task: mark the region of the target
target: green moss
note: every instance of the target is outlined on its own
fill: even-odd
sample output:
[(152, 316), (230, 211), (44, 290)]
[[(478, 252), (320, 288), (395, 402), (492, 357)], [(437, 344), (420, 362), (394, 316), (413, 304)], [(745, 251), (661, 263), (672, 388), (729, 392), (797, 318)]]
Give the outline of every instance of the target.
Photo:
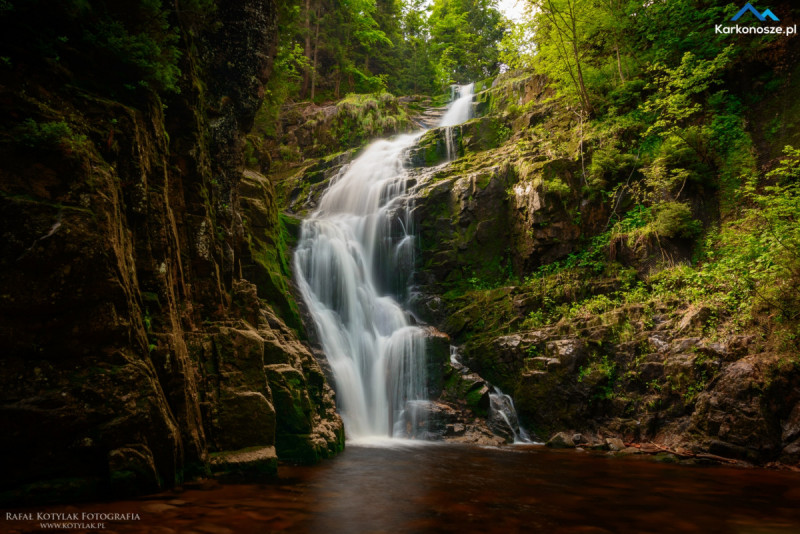
[(465, 399), (471, 410), (477, 415), (481, 417), (486, 417), (488, 414), (488, 410), (486, 406), (481, 403), (481, 402), (485, 395), (480, 389), (476, 388), (467, 392)]
[(288, 326), (294, 329), (304, 337), (305, 333), (296, 300), (290, 289), (290, 281), (292, 274), (289, 246), (296, 241), (299, 222), (289, 217), (279, 216), (274, 230), (262, 236), (248, 235), (251, 255), (258, 267), (250, 276), (258, 288), (259, 296), (267, 301)]

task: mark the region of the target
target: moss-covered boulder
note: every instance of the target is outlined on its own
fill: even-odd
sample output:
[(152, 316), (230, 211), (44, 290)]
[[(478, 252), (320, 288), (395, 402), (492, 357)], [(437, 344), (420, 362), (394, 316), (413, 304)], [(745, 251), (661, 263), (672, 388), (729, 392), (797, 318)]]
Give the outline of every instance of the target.
[(304, 375), (289, 365), (281, 364), (273, 364), (265, 367), (272, 388), (274, 401), (278, 415), (278, 423), (276, 439), (276, 447), (280, 459), (304, 464), (315, 463), (338, 452), (343, 447), (343, 433), (338, 431), (331, 441), (329, 436), (325, 436), (315, 431), (315, 414)]
[(211, 473), (218, 478), (230, 479), (238, 481), (245, 480), (262, 480), (266, 477), (272, 477), (277, 474), (278, 460), (274, 446), (267, 447), (250, 447), (239, 450), (211, 453), (210, 458)]

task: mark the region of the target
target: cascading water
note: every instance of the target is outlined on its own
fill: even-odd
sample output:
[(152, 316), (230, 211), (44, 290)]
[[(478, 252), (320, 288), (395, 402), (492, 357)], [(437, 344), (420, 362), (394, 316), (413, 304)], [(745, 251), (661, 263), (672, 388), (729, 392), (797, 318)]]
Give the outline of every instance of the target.
[(442, 117), (438, 126), (443, 127), (452, 127), (463, 123), (472, 118), (472, 102), (474, 94), (474, 83), (458, 86), (452, 86), (453, 101), (447, 111)]
[[(404, 164), (408, 150), (424, 132), (374, 142), (333, 180), (333, 184), (323, 196), (317, 209), (303, 224), (295, 256), (295, 267), (301, 292), (315, 322), (322, 346), (334, 372), (339, 407), (350, 439), (374, 436), (422, 437), (426, 435), (426, 382), (425, 335), (423, 329), (412, 325), (397, 300), (406, 292), (414, 258), (411, 206), (406, 197), (407, 172)], [(441, 121), (442, 125), (452, 126), (470, 118), (473, 84), (457, 87), (459, 98), (455, 99)]]
[(424, 426), (424, 421), (416, 421), (413, 414), (404, 414), (408, 401), (425, 401), (425, 339), (423, 330), (410, 324), (406, 314), (390, 294), (400, 283), (404, 285), (413, 261), (413, 230), (408, 208), (404, 202), (407, 176), (404, 166), (405, 152), (423, 132), (413, 135), (401, 135), (392, 140), (380, 140), (373, 143), (335, 179), (333, 184), (321, 199), (319, 207), (302, 225), (301, 237), (295, 255), (295, 266), (301, 291), (317, 327), (321, 343), (334, 372), (339, 406), (349, 437), (405, 435), (401, 428), (395, 429), (395, 421), (410, 420), (410, 427)]
[[(486, 383), (492, 389), (489, 393), (489, 426), (495, 434), (507, 436), (512, 439), (514, 443), (532, 443), (530, 435), (520, 424), (512, 398), (497, 387)], [(467, 376), (471, 371), (461, 362), (458, 347), (450, 345), (450, 363), (455, 370)]]
[(513, 401), (511, 397), (503, 392), (494, 385), (493, 392), (489, 394), (490, 400), (490, 424), (492, 418), (497, 419), (497, 422), (505, 426), (513, 435), (514, 443), (531, 443), (530, 437), (526, 430), (520, 425)]
[(456, 85), (451, 88), (451, 98), (453, 101), (448, 110), (441, 119), (438, 126), (445, 128), (444, 133), (445, 137), (447, 157), (448, 161), (455, 159), (457, 151), (456, 150), (452, 127), (463, 123), (472, 118), (472, 102), (474, 94), (474, 83), (460, 86)]

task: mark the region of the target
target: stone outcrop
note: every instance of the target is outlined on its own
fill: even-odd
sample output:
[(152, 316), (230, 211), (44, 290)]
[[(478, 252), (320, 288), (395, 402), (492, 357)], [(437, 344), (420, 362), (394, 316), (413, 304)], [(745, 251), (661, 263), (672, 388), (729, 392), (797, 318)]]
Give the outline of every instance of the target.
[[(3, 480), (0, 492), (4, 501), (73, 498), (155, 491), (210, 472), (274, 471), (275, 457), (296, 461), (313, 461), (342, 449), (343, 431), (329, 387), (303, 339), (302, 324), (290, 292), (285, 223), (279, 220), (269, 181), (252, 173), (242, 182), (242, 145), (259, 105), (274, 55), (277, 5), (271, 0), (237, 0), (220, 4), (214, 16), (218, 24), (195, 29), (182, 13), (169, 13), (180, 33), (180, 93), (106, 88), (106, 72), (81, 70), (94, 53), (76, 38), (62, 64), (54, 66), (15, 42), (10, 49), (15, 69), (2, 71), (2, 129), (15, 133), (0, 144), (0, 223), (2, 238), (0, 261), (0, 418)], [(287, 426), (297, 409), (303, 410), (303, 427)], [(21, 8), (12, 15), (24, 18), (36, 14)], [(32, 26), (47, 31), (49, 17)], [(297, 443), (290, 449), (283, 445), (292, 438)], [(282, 395), (290, 382), (289, 399)]]
[[(592, 151), (574, 118), (547, 98), (546, 82), (537, 77), (515, 79), (511, 77), (476, 95), (478, 118), (452, 129), (456, 158), (448, 163), (445, 130), (430, 130), (408, 156), (415, 169), (411, 191), (420, 249), (411, 306), (416, 314), (451, 336), (474, 380), (460, 373), (451, 375), (443, 399), (454, 399), (480, 414), (486, 380), (512, 396), (525, 427), (554, 446), (605, 448), (614, 451), (641, 451), (625, 444), (644, 443), (653, 451), (673, 451), (759, 463), (798, 463), (798, 391), (800, 372), (796, 358), (758, 341), (758, 335), (732, 334), (712, 307), (669, 299), (641, 304), (611, 304), (609, 297), (624, 291), (622, 278), (581, 271), (591, 279), (575, 279), (565, 268), (560, 276), (524, 279), (541, 266), (563, 261), (586, 245), (587, 238), (608, 230), (613, 208), (596, 195), (586, 194)], [(632, 276), (647, 277), (670, 265), (689, 263), (692, 239), (666, 235), (632, 240), (618, 234), (599, 260), (571, 257), (600, 266), (615, 261)], [(596, 297), (603, 310), (566, 313), (572, 304)], [(561, 322), (549, 321), (544, 315), (549, 308), (563, 310)], [(691, 203), (710, 207), (714, 201), (697, 193)]]

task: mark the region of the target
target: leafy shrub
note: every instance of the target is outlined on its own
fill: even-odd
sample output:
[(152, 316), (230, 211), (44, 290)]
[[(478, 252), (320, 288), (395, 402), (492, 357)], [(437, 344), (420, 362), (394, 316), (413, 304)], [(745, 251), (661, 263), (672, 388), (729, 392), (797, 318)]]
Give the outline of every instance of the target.
[(15, 135), (15, 139), (21, 144), (29, 148), (54, 148), (63, 147), (74, 152), (86, 144), (87, 140), (85, 135), (75, 133), (67, 123), (62, 121), (55, 121), (40, 123), (29, 117), (18, 126)]
[(131, 72), (125, 76), (128, 80), (125, 86), (129, 89), (134, 89), (138, 86), (158, 91), (179, 92), (178, 84), (181, 73), (177, 65), (180, 53), (177, 47), (178, 39), (177, 29), (170, 26), (168, 18), (169, 12), (163, 8), (160, 0), (140, 0), (120, 9), (121, 13), (105, 12), (94, 12), (93, 22), (86, 31), (84, 36), (85, 40), (107, 54), (120, 64), (129, 67)]
[(680, 202), (666, 202), (656, 206), (653, 210), (654, 216), (654, 220), (641, 231), (645, 232), (650, 231), (660, 237), (671, 238), (690, 238), (695, 236), (700, 232), (701, 228), (700, 223), (692, 218), (691, 210), (688, 205)]
[(635, 163), (636, 157), (630, 154), (625, 154), (620, 151), (614, 143), (610, 145), (602, 146), (593, 152), (591, 164), (589, 165), (587, 181), (590, 187), (600, 190), (604, 189), (618, 178), (622, 178), (624, 174), (629, 174)]
[(649, 209), (636, 211), (633, 219), (627, 220), (625, 224), (619, 224), (615, 229), (617, 236), (627, 235), (628, 246), (634, 248), (648, 240), (654, 238), (658, 240), (666, 238), (692, 238), (698, 235), (702, 229), (701, 224), (692, 217), (690, 206), (680, 202), (670, 201), (659, 204)]

